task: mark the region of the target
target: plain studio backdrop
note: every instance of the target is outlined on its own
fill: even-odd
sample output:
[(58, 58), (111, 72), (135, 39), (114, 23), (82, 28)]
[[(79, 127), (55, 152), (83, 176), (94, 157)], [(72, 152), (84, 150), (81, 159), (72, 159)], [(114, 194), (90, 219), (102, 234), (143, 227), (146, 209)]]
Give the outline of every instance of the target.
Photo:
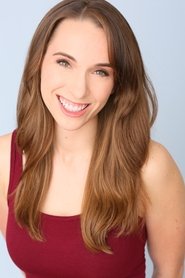
[[(152, 138), (165, 145), (174, 158), (182, 173), (185, 177), (185, 74), (185, 34), (184, 30), (185, 22), (185, 4), (184, 0), (124, 0), (110, 0), (109, 2), (116, 6), (125, 16), (134, 31), (140, 47), (146, 69), (153, 83), (157, 94), (159, 105), (159, 110), (158, 117), (152, 131)], [(39, 22), (44, 15), (51, 7), (59, 2), (55, 0), (26, 0), (7, 1), (0, 0), (0, 95), (1, 99), (0, 104), (0, 135), (13, 131), (16, 125), (16, 103), (19, 85), (27, 50), (34, 31)], [(23, 276), (11, 260), (8, 254), (4, 240), (0, 236), (0, 277), (5, 278), (20, 278)], [(147, 263), (147, 278), (152, 276), (152, 265), (146, 251)]]

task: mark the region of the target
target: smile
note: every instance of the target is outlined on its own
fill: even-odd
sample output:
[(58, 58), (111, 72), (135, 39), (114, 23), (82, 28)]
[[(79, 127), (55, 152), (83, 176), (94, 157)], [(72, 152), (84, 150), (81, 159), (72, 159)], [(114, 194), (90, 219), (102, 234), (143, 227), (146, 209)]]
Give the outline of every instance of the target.
[(59, 100), (62, 105), (66, 111), (67, 110), (69, 112), (79, 112), (84, 110), (89, 104), (80, 104), (74, 103), (60, 96), (59, 95)]

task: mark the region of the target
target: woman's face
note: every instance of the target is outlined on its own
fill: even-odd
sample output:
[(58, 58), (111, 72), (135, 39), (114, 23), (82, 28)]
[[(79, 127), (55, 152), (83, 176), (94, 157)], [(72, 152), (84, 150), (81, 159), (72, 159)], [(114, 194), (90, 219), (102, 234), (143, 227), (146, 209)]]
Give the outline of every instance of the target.
[(55, 120), (57, 126), (66, 130), (76, 130), (92, 122), (97, 120), (97, 115), (105, 105), (112, 91), (114, 83), (113, 74), (113, 70), (110, 64), (108, 53), (108, 48), (106, 36), (102, 28), (95, 25), (95, 23), (87, 19), (83, 20), (67, 19), (59, 24), (50, 42), (42, 64), (41, 73), (41, 94), (44, 102)]

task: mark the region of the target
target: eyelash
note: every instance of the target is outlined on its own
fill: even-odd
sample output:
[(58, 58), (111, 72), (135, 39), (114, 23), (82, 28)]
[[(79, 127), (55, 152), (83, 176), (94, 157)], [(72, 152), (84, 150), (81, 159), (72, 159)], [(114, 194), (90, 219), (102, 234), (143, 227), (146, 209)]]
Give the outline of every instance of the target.
[[(59, 65), (64, 67), (67, 68), (70, 66), (70, 65), (68, 61), (64, 59), (59, 59), (58, 61), (57, 59), (57, 64), (59, 64)], [(96, 70), (95, 73), (100, 76), (103, 77), (109, 76), (109, 73), (107, 71), (103, 70)]]
[[(110, 75), (109, 74), (107, 71), (103, 70), (98, 70), (97, 69), (96, 74), (101, 76), (101, 77), (105, 77)], [(100, 74), (98, 74), (98, 73), (99, 73)]]
[(70, 66), (69, 62), (68, 61), (64, 59), (59, 59), (61, 60), (57, 60), (57, 64), (58, 64), (66, 68)]

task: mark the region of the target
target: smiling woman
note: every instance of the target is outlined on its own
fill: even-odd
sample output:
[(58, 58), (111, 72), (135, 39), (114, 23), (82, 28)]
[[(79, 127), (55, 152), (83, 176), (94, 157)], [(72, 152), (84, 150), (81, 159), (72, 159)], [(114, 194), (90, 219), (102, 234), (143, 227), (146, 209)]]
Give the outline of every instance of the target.
[[(92, 20), (83, 19), (79, 20), (73, 19), (69, 19), (61, 22), (53, 35), (48, 47), (42, 64), (41, 79), (41, 93), (43, 100), (56, 122), (56, 129), (61, 128), (65, 130), (74, 130), (82, 128), (86, 129), (86, 125), (96, 126), (97, 118), (98, 113), (105, 105), (112, 91), (114, 80), (113, 70), (110, 65), (106, 35), (102, 28), (96, 26)], [(58, 101), (61, 106), (59, 108)]]
[(182, 278), (184, 256), (185, 232), (185, 192), (182, 178), (176, 165), (166, 149), (150, 139), (150, 129), (155, 119), (157, 107), (154, 90), (146, 75), (137, 41), (129, 25), (121, 13), (105, 0), (64, 0), (51, 9), (42, 20), (33, 36), (21, 82), (17, 108), (17, 127), (12, 134), (0, 137), (0, 196), (4, 203), (8, 198), (8, 210), (2, 210), (4, 217), (1, 223), (2, 230), (6, 232), (6, 239), (9, 252), (16, 265), (25, 272), (27, 278), (82, 277), (120, 278), (124, 277), (145, 278), (145, 258), (144, 249), (147, 241), (154, 266), (154, 277)]

